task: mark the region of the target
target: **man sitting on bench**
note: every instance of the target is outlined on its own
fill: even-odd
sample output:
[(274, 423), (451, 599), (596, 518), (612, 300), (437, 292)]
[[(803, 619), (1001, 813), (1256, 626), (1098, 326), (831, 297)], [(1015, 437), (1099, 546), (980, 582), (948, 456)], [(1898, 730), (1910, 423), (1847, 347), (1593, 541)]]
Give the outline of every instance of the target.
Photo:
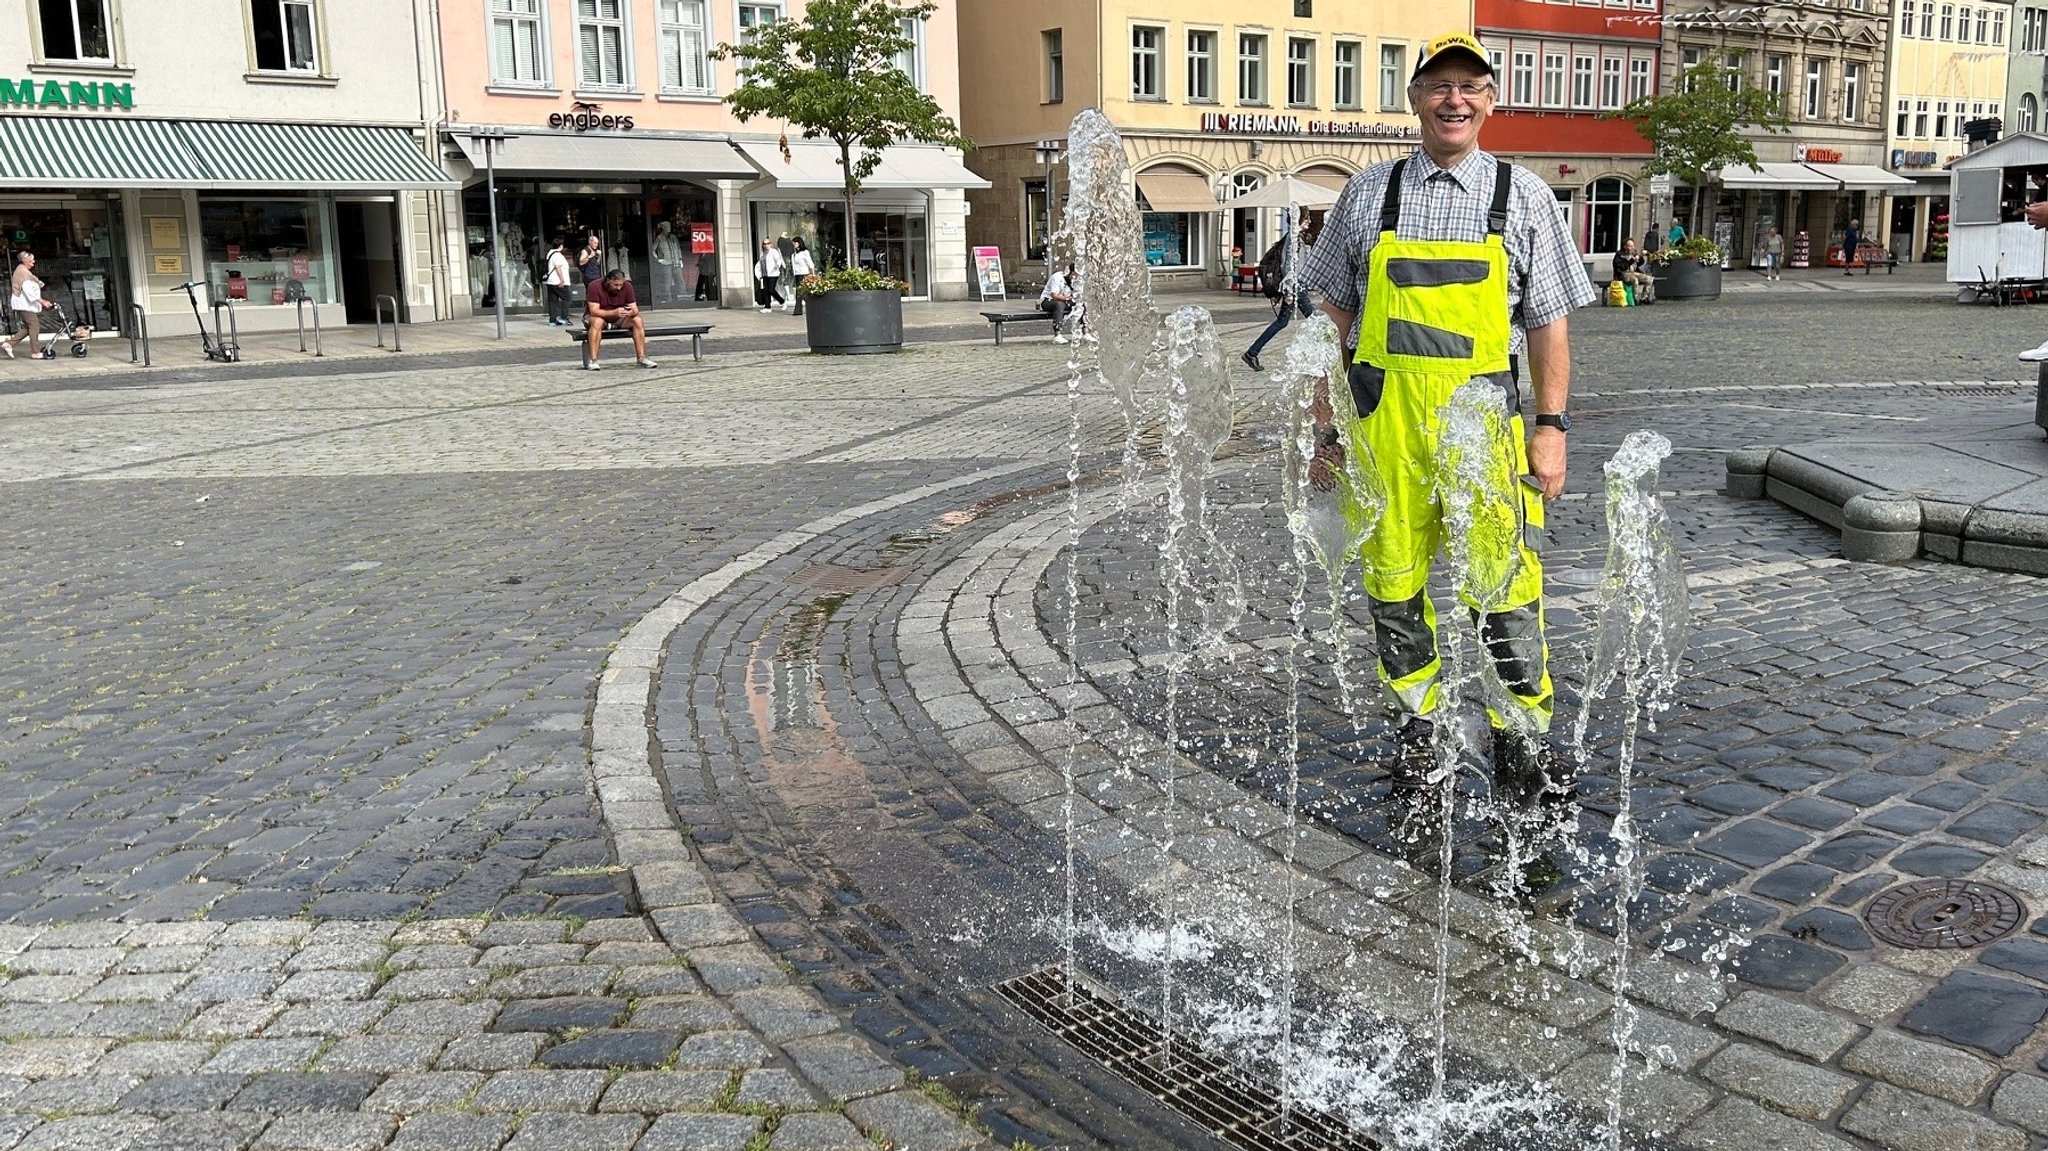
[(638, 365), (649, 369), (659, 366), (646, 356), (646, 331), (638, 308), (636, 295), (623, 271), (615, 269), (590, 286), (586, 306), (587, 370), (600, 370), (599, 353), (606, 326), (630, 332)]
[(1070, 263), (1064, 271), (1055, 271), (1049, 276), (1039, 299), (1041, 309), (1051, 316), (1055, 325), (1054, 343), (1065, 343), (1069, 341), (1065, 333), (1067, 315), (1074, 303), (1074, 266)]

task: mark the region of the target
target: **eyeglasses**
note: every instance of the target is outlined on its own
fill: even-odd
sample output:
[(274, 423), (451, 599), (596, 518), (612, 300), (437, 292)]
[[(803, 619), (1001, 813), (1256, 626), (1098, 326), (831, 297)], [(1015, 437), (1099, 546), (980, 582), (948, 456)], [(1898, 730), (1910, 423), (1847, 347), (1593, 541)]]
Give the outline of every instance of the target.
[(1418, 84), (1419, 88), (1429, 99), (1437, 101), (1447, 100), (1455, 91), (1470, 101), (1492, 96), (1496, 87), (1490, 82), (1431, 82)]

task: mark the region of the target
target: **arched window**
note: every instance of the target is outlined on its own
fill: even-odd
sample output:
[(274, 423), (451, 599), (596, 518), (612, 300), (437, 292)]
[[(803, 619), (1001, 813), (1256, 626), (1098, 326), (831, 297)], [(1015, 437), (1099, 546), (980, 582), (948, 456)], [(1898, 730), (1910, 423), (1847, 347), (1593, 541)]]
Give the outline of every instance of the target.
[(1593, 180), (1585, 188), (1585, 204), (1587, 228), (1586, 251), (1590, 253), (1604, 253), (1618, 250), (1622, 241), (1633, 234), (1633, 213), (1635, 190), (1632, 181), (1612, 176)]
[(2039, 106), (2033, 93), (2023, 93), (2018, 106), (2016, 130), (2023, 132), (2033, 132), (2037, 130)]

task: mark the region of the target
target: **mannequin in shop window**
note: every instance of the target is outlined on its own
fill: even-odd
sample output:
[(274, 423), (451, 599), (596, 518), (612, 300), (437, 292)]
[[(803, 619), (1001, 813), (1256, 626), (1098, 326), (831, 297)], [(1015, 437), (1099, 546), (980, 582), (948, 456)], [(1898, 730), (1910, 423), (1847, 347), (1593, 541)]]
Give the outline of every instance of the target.
[(652, 244), (652, 254), (655, 265), (655, 302), (667, 302), (681, 299), (683, 287), (682, 249), (669, 221), (662, 221), (657, 224), (657, 233)]
[(500, 225), (501, 259), (506, 282), (505, 304), (509, 307), (532, 306), (538, 298), (522, 226), (512, 221)]

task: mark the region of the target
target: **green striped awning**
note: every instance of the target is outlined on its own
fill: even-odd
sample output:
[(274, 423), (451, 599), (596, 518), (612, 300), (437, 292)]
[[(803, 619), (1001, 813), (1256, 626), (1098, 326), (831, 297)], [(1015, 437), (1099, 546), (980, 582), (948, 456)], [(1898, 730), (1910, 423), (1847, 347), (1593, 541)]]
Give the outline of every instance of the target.
[(460, 186), (427, 157), (407, 129), (369, 126), (195, 121), (178, 125), (217, 188), (308, 188), (328, 190), (378, 191), (450, 188)]
[(460, 186), (437, 165), (430, 161), (408, 128), (383, 126), (190, 121), (57, 115), (0, 115), (0, 188), (141, 188), (278, 189), (382, 192)]
[(208, 175), (172, 121), (105, 117), (86, 118), (57, 115), (0, 115), (0, 187), (99, 188), (206, 186)]

